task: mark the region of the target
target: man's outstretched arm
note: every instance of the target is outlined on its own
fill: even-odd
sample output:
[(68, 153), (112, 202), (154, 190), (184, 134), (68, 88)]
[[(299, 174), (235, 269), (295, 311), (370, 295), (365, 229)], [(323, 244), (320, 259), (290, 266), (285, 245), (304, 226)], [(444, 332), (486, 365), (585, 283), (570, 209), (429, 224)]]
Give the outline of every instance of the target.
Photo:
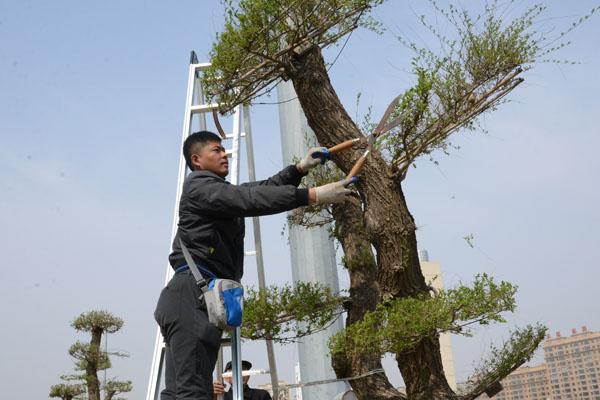
[(271, 177), (265, 180), (245, 183), (240, 186), (275, 185), (273, 186), (288, 185), (292, 185), (297, 187), (300, 183), (302, 178), (307, 174), (310, 169), (315, 167), (321, 163), (321, 159), (312, 157), (313, 153), (317, 152), (323, 149), (322, 147), (314, 147), (309, 149), (305, 157), (296, 164), (290, 165)]
[(181, 211), (204, 213), (218, 217), (247, 217), (273, 214), (291, 210), (295, 208), (315, 203), (326, 204), (335, 203), (344, 201), (346, 195), (352, 192), (346, 187), (353, 181), (349, 180), (332, 183), (315, 188), (297, 188), (292, 185), (258, 185), (254, 186), (248, 185), (232, 185), (216, 177), (210, 178), (195, 176), (190, 179), (184, 190), (184, 195), (188, 197), (189, 209)]

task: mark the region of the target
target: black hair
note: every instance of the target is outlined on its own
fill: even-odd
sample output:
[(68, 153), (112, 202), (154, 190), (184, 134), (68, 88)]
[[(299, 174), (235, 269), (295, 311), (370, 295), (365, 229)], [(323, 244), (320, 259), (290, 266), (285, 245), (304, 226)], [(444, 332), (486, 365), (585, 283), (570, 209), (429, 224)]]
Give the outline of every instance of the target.
[(187, 164), (188, 168), (192, 171), (194, 170), (191, 159), (192, 154), (193, 154), (199, 150), (198, 145), (202, 148), (205, 145), (210, 142), (221, 142), (221, 137), (214, 133), (209, 131), (199, 131), (189, 135), (184, 142), (183, 147), (183, 154)]

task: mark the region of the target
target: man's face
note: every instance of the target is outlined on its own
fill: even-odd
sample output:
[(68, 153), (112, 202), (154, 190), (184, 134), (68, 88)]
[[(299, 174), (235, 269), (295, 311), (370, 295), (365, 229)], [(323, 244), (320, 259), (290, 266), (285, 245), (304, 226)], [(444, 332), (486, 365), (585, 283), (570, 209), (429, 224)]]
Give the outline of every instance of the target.
[(225, 149), (219, 141), (213, 141), (206, 144), (193, 154), (191, 156), (191, 160), (196, 170), (203, 170), (212, 172), (223, 178), (227, 176), (228, 172), (228, 161)]
[[(227, 377), (222, 378), (231, 385), (232, 385), (233, 381), (232, 375)], [(246, 385), (248, 382), (250, 378), (250, 376), (243, 376), (242, 379), (244, 385)], [(231, 372), (231, 370), (227, 370), (226, 372)]]

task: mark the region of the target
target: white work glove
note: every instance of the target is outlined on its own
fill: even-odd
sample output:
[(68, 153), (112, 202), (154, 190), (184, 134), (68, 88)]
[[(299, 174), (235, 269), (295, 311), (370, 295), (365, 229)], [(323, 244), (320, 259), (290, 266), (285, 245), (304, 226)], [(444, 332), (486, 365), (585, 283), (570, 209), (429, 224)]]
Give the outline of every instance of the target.
[(353, 192), (346, 187), (351, 184), (356, 182), (357, 178), (353, 177), (354, 178), (347, 179), (340, 181), (331, 183), (321, 186), (315, 188), (316, 204), (326, 204), (339, 203), (344, 201), (347, 195)]
[(323, 163), (327, 160), (327, 148), (323, 147), (311, 147), (308, 151), (304, 158), (300, 160), (300, 161), (296, 166), (301, 173), (305, 173), (316, 166)]

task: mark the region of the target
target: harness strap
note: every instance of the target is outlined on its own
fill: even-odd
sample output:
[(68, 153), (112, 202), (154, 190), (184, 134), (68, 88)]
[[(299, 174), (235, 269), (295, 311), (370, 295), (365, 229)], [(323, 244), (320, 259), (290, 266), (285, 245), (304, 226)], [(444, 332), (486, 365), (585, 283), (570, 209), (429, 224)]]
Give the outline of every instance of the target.
[(198, 286), (204, 294), (208, 288), (208, 284), (200, 272), (191, 255), (181, 239), (179, 237), (179, 243), (181, 247), (183, 254), (188, 266), (192, 273), (196, 281), (197, 286)]

